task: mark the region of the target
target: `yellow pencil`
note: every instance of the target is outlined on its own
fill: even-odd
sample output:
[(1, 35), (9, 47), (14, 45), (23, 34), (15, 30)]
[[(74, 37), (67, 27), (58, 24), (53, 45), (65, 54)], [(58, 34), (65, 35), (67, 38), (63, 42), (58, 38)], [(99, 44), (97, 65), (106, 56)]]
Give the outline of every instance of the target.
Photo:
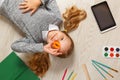
[(72, 76), (70, 80), (75, 80), (75, 78), (77, 75), (75, 72), (73, 76)]

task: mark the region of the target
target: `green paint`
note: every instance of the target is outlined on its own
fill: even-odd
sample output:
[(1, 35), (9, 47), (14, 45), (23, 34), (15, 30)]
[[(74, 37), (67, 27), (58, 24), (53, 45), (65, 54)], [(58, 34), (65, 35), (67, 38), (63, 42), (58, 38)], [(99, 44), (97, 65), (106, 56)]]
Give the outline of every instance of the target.
[(108, 53), (105, 53), (104, 56), (107, 57), (108, 55)]

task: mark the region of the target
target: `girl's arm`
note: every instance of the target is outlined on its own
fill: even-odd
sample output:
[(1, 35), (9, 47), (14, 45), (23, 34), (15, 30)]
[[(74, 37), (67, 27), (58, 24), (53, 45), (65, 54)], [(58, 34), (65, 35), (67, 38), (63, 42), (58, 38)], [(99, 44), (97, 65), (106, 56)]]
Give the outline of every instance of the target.
[(22, 38), (24, 39), (21, 39), (13, 43), (11, 46), (12, 49), (17, 52), (28, 53), (34, 53), (43, 52), (43, 43), (35, 43), (32, 39), (26, 38)]

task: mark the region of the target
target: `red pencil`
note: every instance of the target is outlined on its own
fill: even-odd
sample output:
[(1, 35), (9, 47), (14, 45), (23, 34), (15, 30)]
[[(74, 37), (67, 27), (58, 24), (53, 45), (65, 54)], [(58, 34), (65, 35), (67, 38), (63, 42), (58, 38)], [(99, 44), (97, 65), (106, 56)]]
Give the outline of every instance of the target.
[(64, 80), (65, 77), (67, 72), (67, 67), (65, 71), (64, 72), (64, 76), (63, 74), (62, 80)]

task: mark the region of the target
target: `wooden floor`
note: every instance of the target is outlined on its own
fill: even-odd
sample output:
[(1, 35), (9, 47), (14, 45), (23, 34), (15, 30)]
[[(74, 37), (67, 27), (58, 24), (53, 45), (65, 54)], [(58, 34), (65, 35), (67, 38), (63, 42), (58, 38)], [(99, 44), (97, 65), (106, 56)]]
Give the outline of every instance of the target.
[[(68, 6), (69, 7), (73, 5), (77, 5), (80, 8), (85, 9), (87, 13), (87, 17), (86, 20), (82, 21), (80, 24), (78, 29), (70, 33), (71, 37), (72, 37), (75, 44), (75, 48), (73, 53), (69, 58), (63, 59), (58, 58), (51, 56), (50, 55), (51, 61), (51, 66), (49, 70), (45, 76), (42, 80), (61, 80), (64, 72), (67, 67), (68, 69), (68, 70), (65, 80), (67, 80), (68, 77), (70, 73), (74, 70), (74, 73), (77, 73), (75, 80), (86, 80), (82, 67), (82, 64), (86, 64), (90, 75), (91, 80), (104, 80), (104, 79), (96, 70), (93, 66), (91, 60), (95, 60), (110, 66), (118, 70), (119, 70), (119, 73), (116, 73), (112, 71), (108, 70), (112, 75), (113, 73), (114, 78), (112, 78), (106, 74), (104, 73), (108, 80), (120, 80), (120, 63), (120, 59), (108, 59), (104, 58), (102, 52), (102, 48), (105, 46), (119, 46), (120, 48), (120, 35), (119, 37), (120, 29), (120, 1), (118, 0), (107, 0), (108, 3), (113, 15), (117, 25), (117, 28), (103, 34), (100, 33), (99, 29), (92, 12), (91, 10), (91, 6), (105, 0), (102, 0), (62, 0), (57, 0), (57, 2), (61, 11), (62, 14)], [(0, 61), (1, 61), (12, 51), (10, 47), (12, 43), (13, 42), (18, 39), (21, 38), (20, 33), (15, 27), (13, 24), (12, 24), (6, 19), (0, 16), (0, 52)], [(25, 54), (16, 53), (25, 61), (26, 61), (25, 56)]]

